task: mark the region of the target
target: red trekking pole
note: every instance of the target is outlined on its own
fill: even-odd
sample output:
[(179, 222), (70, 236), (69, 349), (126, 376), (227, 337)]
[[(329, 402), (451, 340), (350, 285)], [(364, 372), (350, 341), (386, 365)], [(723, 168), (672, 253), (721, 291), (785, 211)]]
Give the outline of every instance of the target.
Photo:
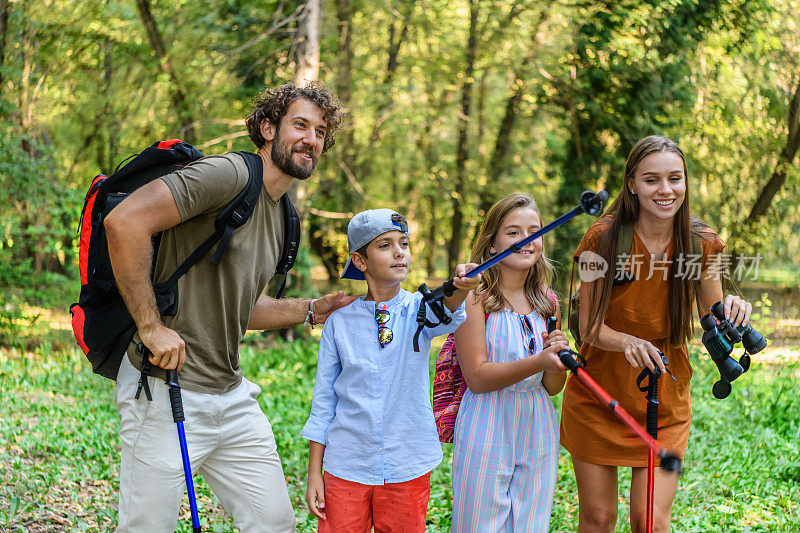
[(590, 377), (583, 367), (584, 361), (581, 355), (569, 349), (559, 351), (559, 357), (564, 365), (591, 390), (594, 395), (605, 405), (648, 446), (651, 455), (659, 457), (661, 467), (667, 471), (681, 473), (681, 460), (674, 454), (669, 452), (663, 447), (639, 425), (631, 415), (619, 405), (618, 401), (613, 398), (596, 382)]

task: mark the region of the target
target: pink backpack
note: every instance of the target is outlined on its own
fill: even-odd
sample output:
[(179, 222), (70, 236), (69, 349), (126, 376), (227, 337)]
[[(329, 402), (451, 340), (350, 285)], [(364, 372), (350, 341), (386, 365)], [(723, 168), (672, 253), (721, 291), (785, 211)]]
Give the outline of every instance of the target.
[[(467, 388), (458, 361), (455, 346), (454, 334), (450, 333), (447, 338), (437, 357), (434, 376), (433, 391), (433, 411), (440, 442), (445, 443), (452, 443), (456, 418), (461, 401)], [(548, 290), (548, 295), (555, 305), (558, 299), (552, 290)], [(485, 321), (489, 315), (485, 313)]]

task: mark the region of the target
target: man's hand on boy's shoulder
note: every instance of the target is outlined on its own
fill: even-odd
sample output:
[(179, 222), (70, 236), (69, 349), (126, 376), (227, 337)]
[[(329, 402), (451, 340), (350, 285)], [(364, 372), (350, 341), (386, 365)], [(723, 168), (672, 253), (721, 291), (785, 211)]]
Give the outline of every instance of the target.
[(346, 306), (353, 302), (358, 296), (346, 295), (341, 290), (337, 293), (333, 294), (328, 294), (314, 301), (313, 307), (315, 321), (320, 324), (324, 323), (333, 311)]
[(461, 264), (457, 265), (455, 275), (453, 279), (453, 283), (457, 289), (461, 289), (467, 291), (475, 290), (481, 280), (481, 274), (471, 277), (465, 277), (465, 274), (478, 267), (480, 265), (473, 263), (469, 263), (465, 264)]

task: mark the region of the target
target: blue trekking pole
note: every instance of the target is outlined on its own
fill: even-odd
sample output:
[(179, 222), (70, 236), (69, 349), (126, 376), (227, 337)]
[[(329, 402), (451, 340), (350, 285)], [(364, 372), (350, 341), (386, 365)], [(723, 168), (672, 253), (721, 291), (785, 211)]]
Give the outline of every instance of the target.
[[(593, 215), (599, 214), (608, 198), (608, 193), (604, 190), (596, 193), (586, 190), (580, 196), (579, 205), (534, 233), (512, 245), (505, 250), (496, 254), (472, 270), (466, 273), (463, 277), (474, 277), (495, 265), (510, 255), (519, 251), (528, 244), (582, 213)], [(418, 329), (414, 337), (414, 350), (419, 352), (418, 341), (419, 334), (425, 326), (434, 327), (439, 324), (434, 324), (426, 319), (426, 305), (428, 305), (440, 323), (449, 324), (451, 319), (444, 310), (442, 302), (443, 298), (451, 296), (456, 288), (451, 279), (432, 291), (423, 282), (418, 289), (423, 295), (417, 316)]]
[[(193, 533), (197, 533), (201, 531), (188, 451), (183, 423), (185, 419), (180, 388), (177, 375), (177, 370), (166, 370), (166, 383), (169, 387), (169, 393), (173, 419), (177, 426), (179, 441), (192, 521)], [(152, 365), (148, 359), (152, 352), (142, 343), (138, 343), (137, 350), (142, 356), (142, 372), (135, 398), (138, 399), (140, 392), (144, 390), (148, 400), (153, 400), (147, 383), (147, 377), (150, 373)]]
[(184, 429), (183, 423), (185, 419), (183, 410), (181, 393), (176, 370), (166, 370), (166, 382), (169, 387), (169, 392), (173, 418), (176, 423), (181, 451), (184, 472), (191, 514), (193, 533), (198, 533), (201, 531), (197, 506), (186, 439)]

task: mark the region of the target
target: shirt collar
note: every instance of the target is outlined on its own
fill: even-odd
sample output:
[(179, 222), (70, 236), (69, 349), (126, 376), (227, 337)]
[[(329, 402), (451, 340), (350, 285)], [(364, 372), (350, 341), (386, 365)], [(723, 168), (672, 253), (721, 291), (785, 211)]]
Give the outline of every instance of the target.
[[(395, 306), (403, 302), (407, 297), (410, 293), (408, 291), (401, 289), (393, 298), (388, 301), (384, 302), (376, 302), (380, 305), (384, 304), (390, 308)], [(361, 296), (353, 302), (360, 307), (368, 308), (374, 310), (376, 301), (368, 300), (370, 301), (365, 300), (365, 296)]]

